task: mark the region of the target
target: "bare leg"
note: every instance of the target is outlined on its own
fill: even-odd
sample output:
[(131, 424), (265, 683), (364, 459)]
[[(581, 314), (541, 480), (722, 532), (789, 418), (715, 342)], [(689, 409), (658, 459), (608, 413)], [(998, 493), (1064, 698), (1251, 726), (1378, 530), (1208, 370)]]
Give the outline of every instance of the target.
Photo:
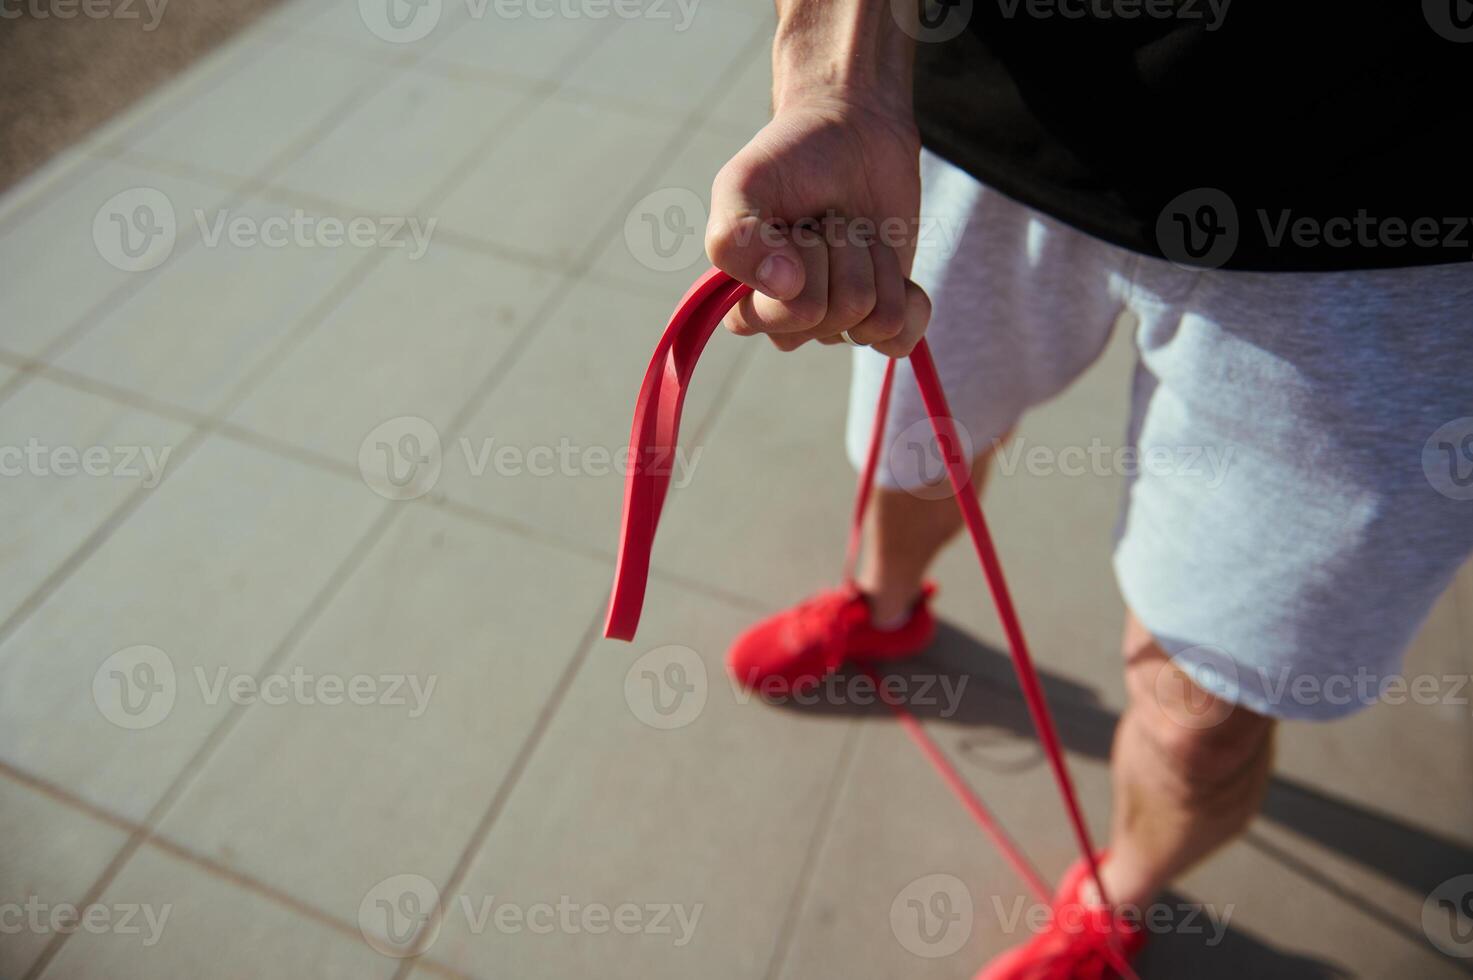
[[(1146, 906), (1166, 884), (1243, 831), (1261, 804), (1271, 770), (1274, 720), (1213, 698), (1172, 665), (1170, 659), (1133, 615), (1128, 615), (1123, 645), (1129, 704), (1117, 728), (1112, 754), (1113, 808), (1110, 853), (1101, 873), (1113, 903)], [(960, 512), (950, 494), (934, 499), (901, 491), (879, 489), (870, 505), (864, 529), (864, 553), (857, 579), (880, 621), (901, 617), (917, 599), (926, 572), (941, 548), (964, 527)], [(990, 466), (990, 451), (973, 461), (972, 480), (980, 492)]]
[(1112, 903), (1146, 906), (1166, 884), (1240, 833), (1260, 807), (1271, 772), (1274, 720), (1212, 697), (1171, 664), (1168, 656), (1133, 615), (1128, 616), (1124, 639), (1125, 675), (1129, 702), (1116, 731), (1112, 754), (1113, 808), (1110, 853), (1101, 873)]
[[(869, 598), (875, 618), (882, 622), (902, 617), (919, 596), (926, 571), (940, 550), (963, 526), (962, 516), (950, 493), (931, 499), (905, 491), (877, 488), (866, 515), (862, 558), (856, 578), (860, 588)], [(990, 450), (975, 457), (972, 466), (973, 483), (980, 493), (990, 466)]]

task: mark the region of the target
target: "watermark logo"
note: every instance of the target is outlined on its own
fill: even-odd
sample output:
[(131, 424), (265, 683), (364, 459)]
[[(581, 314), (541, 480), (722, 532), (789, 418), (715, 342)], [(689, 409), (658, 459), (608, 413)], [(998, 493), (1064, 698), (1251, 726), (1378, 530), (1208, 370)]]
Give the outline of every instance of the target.
[(392, 876), (381, 881), (366, 893), (360, 904), (358, 919), (360, 933), (371, 948), (385, 956), (400, 958), (418, 955), (428, 949), (438, 936), (441, 924), (439, 891), (429, 879), (417, 874), (405, 873)]
[(1473, 874), (1463, 874), (1444, 881), (1426, 897), (1422, 912), (1423, 932), (1437, 949), (1450, 956), (1461, 958), (1473, 957)]
[(537, 21), (556, 19), (569, 20), (604, 20), (611, 17), (621, 20), (673, 21), (675, 33), (684, 33), (691, 25), (701, 0), (466, 0), (471, 19), (482, 20), (489, 6), (499, 20), (513, 20), (525, 18)]
[(1156, 228), (1157, 243), (1166, 259), (1180, 266), (1197, 269), (1219, 268), (1230, 259), (1237, 247), (1240, 231), (1236, 206), (1226, 193), (1216, 188), (1197, 188), (1183, 192), (1169, 202), (1158, 217)]
[(464, 435), (456, 441), (470, 477), (481, 478), (490, 473), (507, 478), (603, 478), (613, 475), (626, 476), (635, 469), (644, 474), (669, 476), (672, 488), (679, 489), (690, 484), (705, 447), (699, 445), (690, 450), (685, 446), (648, 451), (636, 456), (626, 444), (614, 449), (600, 445), (580, 445), (563, 436), (556, 444), (538, 444), (523, 446), (508, 442), (498, 444), (497, 437), (487, 436), (477, 442)]
[(14, 20), (28, 16), (37, 20), (71, 20), (80, 17), (92, 20), (139, 20), (148, 17), (141, 27), (142, 32), (152, 32), (157, 28), (170, 0), (80, 0), (0, 0), (0, 20)]
[(1174, 654), (1169, 663), (1163, 664), (1155, 677), (1154, 692), (1158, 705), (1169, 718), (1184, 728), (1202, 730), (1217, 726), (1229, 717), (1238, 698), (1239, 675), (1236, 663), (1224, 650), (1211, 646), (1203, 645), (1186, 648)]
[(771, 704), (791, 704), (803, 707), (868, 707), (880, 704), (908, 706), (942, 719), (954, 718), (960, 710), (970, 676), (922, 673), (895, 673), (874, 677), (864, 673), (831, 672), (822, 676), (810, 675), (791, 678), (770, 676), (731, 679), (737, 704), (746, 704), (755, 696)]
[[(1225, 938), (1236, 907), (1232, 902), (1222, 907), (1185, 902), (1155, 902), (1145, 906), (1127, 903), (1115, 906), (1116, 917), (1127, 929), (1158, 935), (1170, 934), (1204, 936), (1206, 948), (1216, 948)], [(1006, 904), (1000, 895), (991, 897), (991, 905), (1001, 931), (1008, 936), (1024, 929), (1033, 934), (1040, 934), (1052, 928), (1071, 934), (1092, 932), (1101, 936), (1109, 935), (1115, 927), (1109, 920), (1094, 914), (1094, 907), (1078, 902), (1068, 903), (1055, 907), (1020, 896)]]
[(43, 478), (84, 476), (139, 480), (146, 489), (153, 489), (162, 481), (164, 470), (173, 448), (129, 445), (107, 446), (97, 445), (82, 447), (67, 445), (51, 445), (31, 436), (24, 445), (0, 445), (0, 477), (11, 478), (26, 476)]
[(705, 904), (578, 901), (564, 894), (551, 901), (518, 902), (492, 894), (442, 896), (432, 882), (419, 874), (392, 875), (369, 889), (359, 906), (359, 928), (364, 940), (375, 950), (394, 959), (424, 954), (438, 938), (444, 920), (454, 915), (463, 918), (465, 930), (475, 937), (491, 931), (503, 935), (638, 935), (669, 938), (674, 947), (683, 948), (692, 941)]
[(890, 443), (886, 455), (886, 464), (893, 480), (914, 496), (927, 500), (949, 499), (955, 493), (948, 479), (948, 465), (959, 465), (965, 469), (970, 466), (975, 452), (973, 440), (969, 430), (959, 419), (950, 419), (955, 438), (938, 439), (931, 421), (929, 417), (907, 425)]
[(439, 23), (443, 10), (443, 0), (358, 0), (358, 7), (361, 20), (373, 35), (389, 43), (403, 44), (416, 42), (428, 36)]
[(1428, 23), (1438, 35), (1447, 40), (1457, 43), (1473, 42), (1473, 4), (1466, 0), (1423, 0), (1422, 6), (1424, 15)]
[(144, 272), (160, 266), (172, 253), (177, 240), (177, 218), (171, 201), (162, 191), (151, 187), (135, 187), (120, 192), (107, 200), (94, 215), (92, 232), (95, 246), (100, 256), (112, 266), (126, 272)]
[(636, 659), (624, 677), (624, 698), (635, 717), (651, 728), (666, 730), (682, 728), (694, 722), (701, 714), (707, 702), (709, 688), (706, 667), (699, 654), (691, 648), (679, 645), (667, 645), (649, 651)]
[(105, 659), (93, 676), (92, 693), (95, 705), (106, 720), (121, 728), (135, 730), (151, 728), (167, 718), (175, 703), (177, 692), (177, 676), (171, 659), (160, 649), (149, 645), (136, 645), (118, 651)]
[(686, 188), (673, 187), (659, 189), (643, 197), (629, 212), (624, 223), (624, 241), (631, 256), (643, 266), (657, 272), (673, 272), (689, 268), (704, 258), (703, 236), (707, 221), (707, 206), (696, 193)]
[(1423, 446), (1421, 459), (1424, 474), (1430, 485), (1440, 494), (1452, 500), (1463, 501), (1473, 500), (1473, 417), (1463, 417), (1446, 423), (1435, 430)]
[(1221, 27), (1232, 0), (998, 0), (998, 8), (1004, 18), (1013, 19), (1021, 14), (1031, 19), (1045, 20), (1055, 18), (1070, 20), (1092, 19), (1098, 21), (1151, 19), (1158, 20), (1201, 21), (1206, 32), (1213, 32)]
[(935, 873), (918, 878), (907, 885), (895, 896), (890, 909), (890, 924), (893, 935), (907, 951), (922, 958), (940, 958), (952, 955), (962, 948), (971, 937), (973, 926), (973, 899), (965, 883), (955, 876), (943, 873)]
[(1225, 480), (1237, 448), (1235, 444), (1183, 446), (1156, 445), (1110, 447), (1096, 436), (1088, 446), (1076, 445), (1057, 447), (1039, 443), (1030, 444), (1025, 437), (1019, 436), (1006, 442), (994, 439), (993, 456), (1000, 476), (1011, 477), (1021, 470), (1029, 476), (1074, 478), (1086, 476), (1135, 478), (1141, 476), (1200, 480), (1207, 489), (1218, 489)]
[(272, 673), (259, 678), (249, 673), (231, 673), (227, 667), (217, 667), (212, 676), (202, 667), (194, 668), (194, 678), (203, 702), (213, 706), (224, 698), (238, 705), (264, 704), (268, 706), (295, 705), (336, 707), (341, 705), (405, 707), (409, 719), (419, 718), (426, 711), (438, 682), (438, 675), (403, 674), (399, 673), (339, 675), (310, 673), (298, 664), (288, 673)]
[(891, 11), (896, 24), (911, 38), (924, 43), (940, 43), (954, 39), (966, 29), (974, 13), (974, 0), (890, 0)]
[(416, 499), (431, 491), (438, 481), (443, 468), (443, 453), (438, 430), (428, 420), (415, 416), (400, 416), (382, 423), (367, 434), (360, 445), (358, 456), (359, 471), (366, 485), (380, 496), (397, 501)]
[(193, 215), (203, 248), (216, 248), (224, 244), (240, 249), (260, 247), (274, 249), (297, 248), (381, 248), (406, 250), (410, 261), (419, 260), (426, 252), (439, 219), (434, 217), (424, 221), (417, 216), (375, 216), (359, 215), (346, 218), (331, 215), (321, 216), (296, 208), (284, 214), (276, 214), (261, 218), (224, 209), (208, 215), (203, 209), (195, 209)]
[(172, 904), (155, 905), (144, 903), (91, 904), (79, 907), (71, 903), (52, 904), (35, 895), (28, 895), (25, 900), (0, 903), (0, 935), (14, 935), (25, 933), (36, 935), (72, 934), (80, 931), (95, 935), (141, 936), (140, 944), (146, 948), (157, 944), (172, 912)]

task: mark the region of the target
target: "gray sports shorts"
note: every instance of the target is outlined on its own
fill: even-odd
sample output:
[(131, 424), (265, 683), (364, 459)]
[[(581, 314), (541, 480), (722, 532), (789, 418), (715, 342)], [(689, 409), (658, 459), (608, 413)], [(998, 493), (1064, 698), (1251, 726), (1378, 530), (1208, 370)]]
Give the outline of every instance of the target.
[[(1123, 452), (1092, 460), (1099, 447), (1075, 447), (1072, 466), (1122, 466), (1129, 483), (1116, 533), (1114, 567), (1125, 602), (1165, 649), (1203, 688), (1252, 710), (1281, 718), (1332, 719), (1379, 699), (1398, 682), (1402, 655), (1420, 623), (1473, 549), (1473, 263), (1374, 271), (1276, 274), (1188, 269), (1105, 244), (1006, 197), (929, 153), (923, 157), (923, 221), (914, 275), (935, 306), (927, 335), (968, 452), (984, 452), (1013, 428), (1027, 409), (1059, 394), (1097, 358), (1117, 325), (1133, 330), (1138, 356)], [(889, 416), (878, 482), (922, 493), (944, 474), (908, 364), (901, 362)], [(871, 350), (855, 350), (847, 445), (856, 467), (865, 457), (884, 358)]]

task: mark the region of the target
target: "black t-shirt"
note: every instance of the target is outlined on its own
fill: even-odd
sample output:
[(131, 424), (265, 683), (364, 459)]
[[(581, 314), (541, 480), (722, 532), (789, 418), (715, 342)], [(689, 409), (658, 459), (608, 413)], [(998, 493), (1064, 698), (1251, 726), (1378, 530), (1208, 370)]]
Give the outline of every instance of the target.
[(1473, 9), (1467, 0), (1380, 0), (1376, 3), (1267, 2), (1207, 0), (933, 0), (917, 45), (916, 114), (925, 145), (998, 190), (1094, 236), (1130, 249), (1190, 265), (1280, 271), (1397, 267), (1473, 260), (1473, 207), (1468, 168), (1473, 89)]

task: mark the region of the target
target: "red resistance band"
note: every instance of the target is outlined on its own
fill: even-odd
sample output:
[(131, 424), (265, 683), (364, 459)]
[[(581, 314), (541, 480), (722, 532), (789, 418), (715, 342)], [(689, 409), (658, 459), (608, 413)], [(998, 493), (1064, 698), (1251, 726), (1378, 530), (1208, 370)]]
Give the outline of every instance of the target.
[[(608, 638), (632, 640), (640, 617), (655, 532), (671, 478), (684, 399), (698, 358), (725, 314), (752, 290), (719, 270), (711, 269), (691, 287), (673, 314), (655, 350), (638, 395), (633, 422), (617, 566), (604, 632)], [(1066, 813), (1102, 900), (1108, 903), (1096, 855), (1063, 754), (1060, 741), (988, 528), (971, 483), (969, 460), (964, 458), (928, 345), (922, 339), (909, 356), (949, 479), (985, 576), (1011, 652), (1013, 666), (1039, 738), (1053, 772)], [(881, 693), (908, 733), (977, 823), (1041, 902), (1051, 901), (1050, 889), (903, 703)], [(896, 364), (892, 358), (883, 379), (871, 441), (856, 496), (845, 567), (846, 578), (851, 576), (859, 548), (861, 524), (873, 486)], [(1122, 957), (1110, 950), (1111, 965), (1125, 977), (1136, 977)], [(866, 665), (860, 669), (877, 682), (873, 669)]]

